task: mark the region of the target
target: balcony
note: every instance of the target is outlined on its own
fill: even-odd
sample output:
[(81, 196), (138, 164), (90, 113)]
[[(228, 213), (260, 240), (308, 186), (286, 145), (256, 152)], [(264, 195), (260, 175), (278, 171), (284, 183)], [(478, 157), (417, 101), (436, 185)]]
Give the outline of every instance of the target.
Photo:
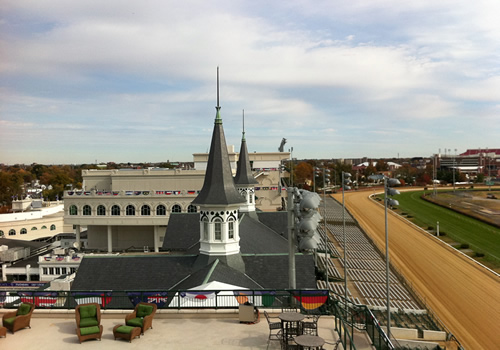
[[(84, 342), (82, 346), (98, 349), (104, 348), (108, 350), (119, 349), (152, 349), (161, 347), (168, 349), (266, 349), (269, 331), (264, 315), (257, 324), (249, 324), (239, 323), (237, 310), (205, 310), (201, 309), (197, 311), (190, 310), (186, 312), (166, 312), (160, 309), (153, 322), (153, 329), (148, 330), (145, 334), (129, 343), (122, 340), (114, 340), (112, 330), (115, 325), (124, 323), (125, 315), (132, 310), (103, 310), (101, 323), (104, 329), (101, 341), (91, 340)], [(26, 328), (17, 332), (13, 335), (9, 332), (6, 338), (0, 338), (1, 349), (11, 349), (36, 350), (44, 349), (59, 350), (66, 350), (73, 345), (79, 344), (75, 331), (75, 325), (74, 310), (45, 310), (35, 309), (31, 323), (31, 329)], [(334, 329), (335, 322), (333, 317), (321, 317), (319, 323), (319, 334), (329, 343), (335, 343), (337, 335)], [(268, 349), (280, 349), (279, 341), (271, 341)], [(357, 345), (357, 349), (370, 349), (367, 339), (365, 348)], [(324, 349), (334, 349), (333, 345), (326, 344)], [(0, 314), (4, 313), (5, 309), (0, 309)]]
[[(125, 315), (131, 312), (133, 307), (131, 303), (134, 299), (147, 297), (156, 302), (164, 301), (156, 291), (156, 297), (151, 296), (151, 292), (98, 292), (12, 291), (5, 295), (5, 306), (14, 307), (21, 301), (29, 301), (38, 305), (34, 312), (30, 329), (19, 330), (23, 336), (8, 334), (5, 339), (0, 339), (3, 348), (36, 349), (46, 348), (55, 349), (66, 349), (70, 344), (79, 344), (75, 331), (74, 305), (78, 302), (75, 298), (86, 298), (82, 302), (95, 302), (95, 294), (99, 294), (98, 300), (103, 305), (101, 323), (104, 329), (102, 341), (89, 340), (85, 344), (94, 348), (121, 349), (124, 345), (135, 349), (150, 348), (166, 345), (170, 349), (280, 349), (280, 341), (272, 340), (268, 344), (269, 326), (263, 314), (264, 309), (274, 317), (281, 313), (281, 308), (259, 306), (260, 318), (254, 323), (240, 323), (238, 306), (228, 305), (241, 302), (240, 297), (246, 297), (260, 304), (269, 302), (260, 291), (208, 291), (218, 296), (211, 298), (205, 294), (206, 308), (200, 305), (200, 298), (189, 297), (187, 303), (161, 307), (158, 310), (153, 323), (153, 329), (149, 330), (142, 336), (133, 340), (131, 344), (124, 344), (122, 340), (114, 341), (112, 330), (114, 326), (124, 323)], [(367, 332), (340, 325), (341, 318), (330, 315), (322, 315), (318, 322), (318, 333), (326, 342), (324, 349), (334, 349), (340, 333), (347, 336), (342, 341), (346, 341), (349, 349), (373, 349)], [(310, 291), (276, 291), (276, 302), (284, 301), (287, 296), (309, 295)], [(111, 308), (112, 303), (119, 305), (128, 303), (131, 307)], [(166, 294), (175, 293), (175, 298), (181, 298), (179, 291), (165, 291)], [(190, 291), (184, 292), (198, 295), (207, 291)], [(10, 310), (0, 309), (0, 315)], [(362, 317), (365, 321), (372, 317)], [(335, 310), (339, 311), (335, 302)]]

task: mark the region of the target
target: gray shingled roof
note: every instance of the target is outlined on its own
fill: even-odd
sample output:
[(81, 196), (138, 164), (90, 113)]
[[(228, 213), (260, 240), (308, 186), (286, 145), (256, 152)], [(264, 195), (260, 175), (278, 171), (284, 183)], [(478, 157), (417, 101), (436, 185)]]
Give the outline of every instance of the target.
[[(243, 259), (245, 263), (246, 273), (250, 278), (256, 281), (266, 289), (289, 289), (288, 266), (288, 254), (276, 254), (274, 255), (243, 255)], [(307, 288), (316, 289), (315, 265), (312, 255), (308, 255), (296, 254), (296, 287), (302, 289)]]
[(197, 256), (179, 256), (157, 255), (155, 256), (128, 256), (94, 257), (86, 256), (83, 258), (71, 288), (73, 290), (168, 290), (178, 283), (191, 273), (191, 267)]
[(246, 275), (232, 268), (217, 260), (206, 266), (206, 267), (195, 272), (176, 286), (176, 289), (189, 289), (209, 282), (216, 281), (239, 286), (250, 289), (263, 289), (260, 285), (251, 279)]
[[(284, 236), (280, 235), (274, 230), (250, 216), (245, 214), (240, 221), (240, 251), (244, 254), (257, 254), (288, 253), (288, 248), (286, 229)], [(183, 213), (171, 216), (163, 244), (163, 249), (181, 252), (185, 252), (189, 254), (199, 254), (199, 214), (193, 213)], [(278, 212), (272, 212), (265, 216), (271, 223), (274, 216), (276, 222), (283, 222), (283, 213), (286, 219), (286, 213)], [(284, 222), (286, 227), (286, 220)]]
[(287, 215), (288, 215), (286, 211), (272, 212), (267, 212), (257, 211), (259, 221), (280, 235), (286, 238), (288, 237), (288, 219)]
[[(134, 290), (160, 290), (189, 289), (211, 281), (217, 281), (252, 289), (288, 289), (288, 254), (273, 254), (255, 255), (243, 255), (246, 269), (246, 273), (242, 273), (230, 267), (219, 261), (214, 268), (215, 262), (194, 272), (192, 268), (196, 256), (123, 256), (101, 257), (85, 257), (82, 261), (71, 289), (75, 291), (92, 290), (113, 290), (117, 291)], [(316, 288), (314, 261), (311, 256), (296, 254), (296, 280), (297, 288)]]
[(217, 107), (217, 112), (214, 127), (204, 183), (202, 189), (198, 195), (191, 204), (200, 205), (227, 205), (243, 203), (246, 202), (236, 189), (234, 183), (222, 123), (219, 113), (219, 107)]
[(200, 231), (200, 220), (199, 222), (200, 214), (198, 213), (171, 213), (163, 242), (162, 249), (177, 251), (188, 251), (188, 250), (194, 254), (198, 254), (199, 249)]
[(237, 171), (236, 175), (234, 179), (235, 184), (240, 185), (254, 185), (259, 183), (253, 176), (251, 169), (248, 153), (245, 137), (243, 132), (238, 162), (237, 163)]

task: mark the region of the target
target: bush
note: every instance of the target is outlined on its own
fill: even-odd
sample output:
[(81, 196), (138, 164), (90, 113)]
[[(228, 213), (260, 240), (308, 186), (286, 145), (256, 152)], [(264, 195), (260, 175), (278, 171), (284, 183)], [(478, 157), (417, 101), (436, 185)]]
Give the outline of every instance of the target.
[(407, 215), (407, 218), (413, 218), (413, 216), (411, 215)]
[(460, 249), (469, 249), (469, 244), (465, 243), (463, 243), (460, 245)]
[(484, 257), (485, 254), (481, 252), (476, 252), (475, 256), (478, 257)]
[(428, 226), (427, 230), (431, 231), (435, 229), (434, 228), (433, 226)]

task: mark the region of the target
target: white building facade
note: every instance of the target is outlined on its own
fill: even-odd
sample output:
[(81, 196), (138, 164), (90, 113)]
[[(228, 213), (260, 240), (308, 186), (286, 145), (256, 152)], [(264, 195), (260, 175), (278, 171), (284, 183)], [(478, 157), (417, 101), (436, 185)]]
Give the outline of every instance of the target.
[[(83, 189), (64, 192), (64, 220), (66, 224), (74, 225), (78, 242), (80, 231), (87, 227), (87, 248), (109, 252), (135, 249), (160, 251), (170, 215), (177, 213), (199, 212), (199, 207), (191, 204), (202, 188), (208, 159), (208, 153), (193, 154), (196, 170), (162, 169), (82, 170)], [(255, 176), (259, 184), (255, 186), (255, 206), (262, 210), (277, 210), (281, 205), (281, 198), (286, 195), (286, 191), (282, 191), (280, 186), (281, 178), (280, 166), (282, 161), (289, 158), (289, 152), (276, 152), (272, 153), (250, 153), (249, 158)], [(232, 171), (236, 173), (236, 164), (239, 154), (234, 152), (234, 146), (229, 146), (229, 154)]]

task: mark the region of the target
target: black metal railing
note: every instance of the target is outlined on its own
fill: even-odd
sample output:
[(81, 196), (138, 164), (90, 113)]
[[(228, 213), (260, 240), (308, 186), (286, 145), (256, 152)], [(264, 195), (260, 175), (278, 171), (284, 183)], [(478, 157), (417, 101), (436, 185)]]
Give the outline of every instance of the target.
[(380, 326), (379, 322), (369, 309), (364, 305), (356, 305), (349, 302), (345, 303), (342, 301), (332, 299), (329, 303), (335, 317), (335, 328), (340, 335), (342, 344), (345, 349), (356, 349), (353, 339), (354, 329), (366, 331), (374, 347), (378, 350), (390, 350), (397, 349)]
[(159, 309), (234, 309), (245, 303), (250, 303), (256, 307), (263, 308), (296, 308), (305, 313), (335, 316), (335, 329), (339, 335), (344, 349), (356, 350), (353, 338), (354, 329), (366, 330), (373, 344), (377, 350), (391, 350), (395, 348), (385, 333), (381, 328), (378, 321), (368, 308), (364, 305), (346, 304), (329, 296), (328, 290), (166, 290), (148, 290), (108, 291), (104, 290), (86, 291), (17, 290), (10, 289), (5, 291), (0, 291), (0, 307), (9, 308), (15, 308), (22, 302), (34, 303), (37, 308), (48, 309), (74, 309), (77, 305), (85, 303), (97, 303), (104, 309), (133, 309), (137, 303), (144, 302), (155, 303)]
[(137, 303), (143, 301), (157, 304), (158, 308), (173, 309), (206, 308), (225, 309), (237, 308), (241, 304), (250, 303), (257, 307), (272, 308), (296, 307), (305, 313), (313, 312), (319, 314), (328, 314), (328, 290), (167, 290), (156, 290), (140, 291), (136, 290), (120, 291), (108, 291), (104, 290), (88, 291), (67, 291), (35, 290), (15, 290), (11, 289), (7, 291), (0, 291), (0, 307), (9, 308), (15, 308), (22, 302), (27, 302), (35, 304), (37, 308), (58, 309), (71, 309), (82, 303), (96, 302), (104, 309), (133, 309)]

